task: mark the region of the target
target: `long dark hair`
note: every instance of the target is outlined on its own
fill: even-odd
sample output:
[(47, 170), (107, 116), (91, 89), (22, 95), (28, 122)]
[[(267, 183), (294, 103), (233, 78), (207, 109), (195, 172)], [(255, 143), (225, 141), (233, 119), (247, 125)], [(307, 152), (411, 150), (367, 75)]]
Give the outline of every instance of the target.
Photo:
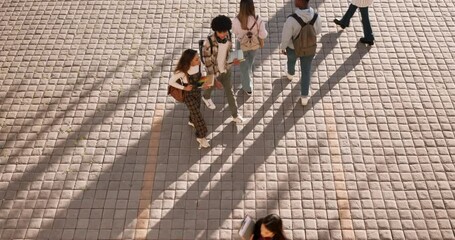
[(247, 30), (248, 28), (248, 17), (251, 16), (256, 17), (254, 4), (253, 0), (241, 0), (240, 3), (240, 8), (239, 13), (237, 16), (241, 24), (242, 29)]
[(192, 60), (193, 60), (197, 53), (198, 52), (192, 49), (186, 49), (182, 54), (181, 58), (179, 60), (177, 65), (175, 69), (175, 72), (182, 72), (186, 74), (187, 74), (189, 69), (190, 69)]
[(286, 240), (286, 238), (284, 234), (283, 227), (282, 219), (277, 215), (275, 214), (270, 214), (268, 215), (262, 219), (262, 223), (267, 229), (275, 234), (273, 238), (271, 239), (276, 240)]
[(274, 214), (270, 214), (265, 217), (260, 219), (256, 222), (254, 231), (254, 235), (253, 240), (257, 240), (261, 238), (261, 225), (263, 224), (266, 228), (268, 230), (273, 233), (274, 233), (272, 240), (287, 240), (284, 233), (283, 228), (283, 224), (281, 219), (278, 215)]

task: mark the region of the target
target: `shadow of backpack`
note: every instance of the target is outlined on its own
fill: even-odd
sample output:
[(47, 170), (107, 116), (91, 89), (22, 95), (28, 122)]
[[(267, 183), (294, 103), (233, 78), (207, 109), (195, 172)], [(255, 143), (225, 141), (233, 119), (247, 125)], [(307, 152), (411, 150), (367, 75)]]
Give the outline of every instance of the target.
[(294, 49), (297, 57), (310, 56), (315, 55), (317, 45), (316, 32), (314, 28), (314, 24), (318, 16), (316, 12), (310, 22), (306, 23), (295, 13), (288, 17), (292, 17), (300, 24), (301, 28), (298, 35), (292, 39), (294, 45)]

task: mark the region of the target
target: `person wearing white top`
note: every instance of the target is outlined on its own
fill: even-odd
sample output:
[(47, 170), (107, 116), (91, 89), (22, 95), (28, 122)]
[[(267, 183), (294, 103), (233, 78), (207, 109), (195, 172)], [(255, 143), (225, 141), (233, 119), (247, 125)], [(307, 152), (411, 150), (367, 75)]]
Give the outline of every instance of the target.
[(183, 52), (183, 53), (178, 63), (173, 76), (169, 79), (169, 85), (179, 89), (183, 90), (183, 101), (188, 108), (190, 113), (188, 125), (192, 126), (196, 130), (195, 134), (200, 148), (206, 148), (210, 146), (206, 138), (207, 132), (207, 127), (201, 112), (200, 110), (201, 100), (201, 88), (205, 89), (209, 88), (208, 83), (201, 82), (200, 60), (196, 50), (188, 49)]
[(373, 2), (373, 0), (352, 0), (350, 5), (348, 9), (341, 20), (335, 19), (334, 18), (334, 23), (338, 25), (343, 29), (344, 29), (349, 26), (350, 20), (356, 11), (358, 7), (361, 13), (364, 36), (363, 38), (360, 38), (360, 42), (363, 43), (370, 45), (374, 45), (374, 36), (373, 36), (371, 24), (369, 18), (368, 8)]
[[(295, 67), (297, 59), (300, 59), (301, 77), (300, 75), (301, 95), (300, 101), (303, 106), (308, 104), (310, 92), (309, 90), (311, 81), (311, 68), (314, 55), (297, 57), (293, 41), (299, 34), (302, 27), (298, 21), (293, 17), (288, 17), (283, 27), (280, 47), (282, 54), (287, 55), (287, 63), (285, 67), (285, 74), (289, 80), (293, 79), (295, 72)], [(297, 8), (295, 11), (296, 17), (300, 18), (305, 23), (315, 22), (313, 24), (314, 30), (316, 35), (320, 34), (322, 29), (321, 16), (315, 12), (315, 10), (309, 6), (309, 0), (295, 0), (295, 7)]]
[[(259, 38), (258, 45), (253, 47), (249, 50), (243, 51), (244, 61), (240, 63), (240, 75), (242, 83), (242, 88), (248, 95), (252, 95), (253, 84), (251, 80), (252, 71), (256, 53), (257, 49), (261, 47), (260, 44), (267, 37), (268, 33), (265, 27), (265, 24), (259, 16), (255, 14), (255, 8), (253, 0), (241, 0), (239, 14), (232, 21), (232, 30), (236, 37), (236, 49), (241, 49), (241, 42), (243, 38)], [(252, 33), (252, 36), (247, 36), (248, 32)]]
[(206, 106), (210, 109), (214, 110), (216, 107), (211, 98), (212, 92), (214, 88), (223, 88), (225, 93), (229, 108), (232, 114), (228, 121), (238, 124), (243, 122), (243, 118), (238, 114), (238, 106), (234, 96), (231, 78), (231, 69), (232, 65), (239, 65), (240, 61), (236, 58), (231, 62), (228, 62), (229, 57), (232, 47), (232, 40), (230, 31), (232, 27), (232, 22), (230, 18), (224, 15), (219, 15), (212, 19), (211, 26), (213, 34), (209, 35), (204, 42), (201, 50), (203, 62), (205, 65), (207, 74), (215, 77), (214, 85), (204, 91), (202, 99)]

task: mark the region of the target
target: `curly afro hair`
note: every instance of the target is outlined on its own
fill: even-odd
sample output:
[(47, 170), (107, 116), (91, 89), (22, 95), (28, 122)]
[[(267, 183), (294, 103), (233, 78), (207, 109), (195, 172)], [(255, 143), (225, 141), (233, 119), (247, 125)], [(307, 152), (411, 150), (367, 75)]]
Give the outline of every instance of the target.
[(219, 15), (213, 19), (211, 23), (211, 27), (213, 31), (218, 32), (230, 31), (232, 27), (232, 22), (229, 17), (228, 17), (224, 15)]

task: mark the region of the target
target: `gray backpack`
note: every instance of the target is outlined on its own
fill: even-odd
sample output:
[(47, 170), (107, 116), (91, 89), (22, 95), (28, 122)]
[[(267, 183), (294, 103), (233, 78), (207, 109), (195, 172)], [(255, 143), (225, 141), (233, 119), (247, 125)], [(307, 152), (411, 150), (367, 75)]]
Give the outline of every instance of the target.
[(289, 16), (293, 17), (301, 25), (301, 29), (297, 37), (293, 38), (293, 42), (295, 51), (297, 57), (310, 56), (315, 55), (316, 51), (317, 44), (316, 33), (313, 25), (319, 15), (315, 12), (314, 16), (310, 22), (306, 23), (295, 13)]

